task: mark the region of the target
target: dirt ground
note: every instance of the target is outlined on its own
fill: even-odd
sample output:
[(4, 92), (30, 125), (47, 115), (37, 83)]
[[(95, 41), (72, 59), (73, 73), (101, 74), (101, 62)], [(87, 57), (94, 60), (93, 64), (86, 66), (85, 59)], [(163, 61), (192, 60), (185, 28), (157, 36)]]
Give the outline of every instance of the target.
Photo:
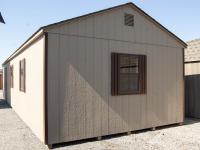
[[(200, 120), (186, 119), (185, 125), (179, 126), (177, 125), (173, 126), (169, 126), (162, 128), (160, 128), (155, 131), (145, 130), (134, 133), (130, 135), (126, 135), (110, 136), (101, 140), (102, 141), (89, 140), (78, 142), (68, 144), (56, 145), (55, 150), (89, 150), (128, 150), (126, 149), (135, 150), (195, 150), (200, 150)], [(0, 150), (47, 150), (48, 148), (42, 143), (39, 140), (24, 123), (16, 114), (13, 109), (8, 106), (4, 100), (0, 100)]]

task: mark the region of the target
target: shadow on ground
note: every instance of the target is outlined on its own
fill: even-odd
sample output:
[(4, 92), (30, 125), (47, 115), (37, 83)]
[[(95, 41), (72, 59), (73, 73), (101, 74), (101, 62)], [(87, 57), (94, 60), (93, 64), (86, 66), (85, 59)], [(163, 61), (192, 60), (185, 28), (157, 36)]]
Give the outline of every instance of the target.
[[(200, 119), (192, 118), (185, 118), (185, 119), (184, 123), (180, 125), (181, 124), (164, 125), (166, 126), (157, 127), (156, 130), (157, 131), (165, 129), (173, 128), (177, 127), (181, 127), (194, 124), (200, 122)], [(97, 138), (89, 138), (91, 139), (87, 139), (71, 142), (62, 143), (53, 145), (53, 148), (59, 148), (67, 146), (71, 146), (85, 143), (98, 141)], [(102, 140), (105, 140), (117, 138), (125, 136), (127, 136), (127, 133), (119, 133), (121, 134), (117, 134), (105, 136), (102, 137)], [(142, 129), (144, 130), (132, 131), (131, 134), (138, 134), (148, 132), (152, 130), (150, 129)]]

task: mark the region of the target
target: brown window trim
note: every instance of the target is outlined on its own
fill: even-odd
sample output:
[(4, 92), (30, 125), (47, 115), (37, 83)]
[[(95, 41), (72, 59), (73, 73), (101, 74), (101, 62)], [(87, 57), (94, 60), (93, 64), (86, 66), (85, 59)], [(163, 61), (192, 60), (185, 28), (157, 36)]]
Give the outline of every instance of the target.
[[(115, 96), (116, 95), (127, 95), (142, 94), (146, 94), (146, 70), (147, 66), (146, 59), (146, 55), (131, 54), (117, 53), (111, 53), (111, 95)], [(134, 91), (120, 92), (119, 89), (119, 60), (120, 56), (124, 56), (122, 55), (133, 56), (137, 56), (139, 60), (139, 79), (138, 86), (139, 90), (138, 91)]]
[[(25, 93), (26, 91), (26, 59), (25, 58), (21, 60), (20, 59), (19, 66), (19, 89), (20, 91)], [(22, 79), (21, 72), (22, 65), (24, 65), (23, 68), (24, 69), (23, 72), (23, 77)], [(23, 79), (23, 85), (22, 85), (21, 81), (22, 82)]]

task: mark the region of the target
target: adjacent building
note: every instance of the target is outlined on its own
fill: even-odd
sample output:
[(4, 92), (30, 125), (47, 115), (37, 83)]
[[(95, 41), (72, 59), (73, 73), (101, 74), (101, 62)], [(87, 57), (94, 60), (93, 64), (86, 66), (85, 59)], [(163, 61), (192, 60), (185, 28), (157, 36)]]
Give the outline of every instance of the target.
[(126, 132), (172, 124), (181, 123), (184, 121), (184, 88), (183, 51), (187, 45), (180, 39), (151, 17), (142, 10), (132, 3), (128, 3), (122, 5), (89, 14), (42, 27), (35, 33), (3, 63), (6, 74), (5, 94), (8, 102), (23, 120), (33, 131), (39, 139), (48, 145), (65, 142)]
[(196, 40), (189, 41), (187, 42), (188, 46), (185, 50), (185, 107), (186, 116), (189, 117), (200, 118), (200, 95), (199, 91), (200, 87), (200, 39), (196, 39)]

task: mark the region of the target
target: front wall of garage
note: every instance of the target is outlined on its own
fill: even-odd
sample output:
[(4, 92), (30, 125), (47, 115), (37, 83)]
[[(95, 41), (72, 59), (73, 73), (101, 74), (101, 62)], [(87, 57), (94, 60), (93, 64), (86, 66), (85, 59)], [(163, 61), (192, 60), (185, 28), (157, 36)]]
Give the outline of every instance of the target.
[[(76, 140), (106, 135), (141, 129), (176, 123), (183, 122), (183, 94), (183, 47), (175, 40), (130, 7), (124, 7), (119, 9), (102, 14), (90, 17), (51, 29), (48, 34), (48, 117), (48, 134), (49, 144)], [(111, 96), (111, 52), (127, 53), (130, 54), (143, 54), (147, 56), (147, 93), (142, 95), (133, 95)], [(124, 26), (123, 21), (123, 16), (125, 12), (134, 14), (135, 18), (135, 25), (133, 28)]]

